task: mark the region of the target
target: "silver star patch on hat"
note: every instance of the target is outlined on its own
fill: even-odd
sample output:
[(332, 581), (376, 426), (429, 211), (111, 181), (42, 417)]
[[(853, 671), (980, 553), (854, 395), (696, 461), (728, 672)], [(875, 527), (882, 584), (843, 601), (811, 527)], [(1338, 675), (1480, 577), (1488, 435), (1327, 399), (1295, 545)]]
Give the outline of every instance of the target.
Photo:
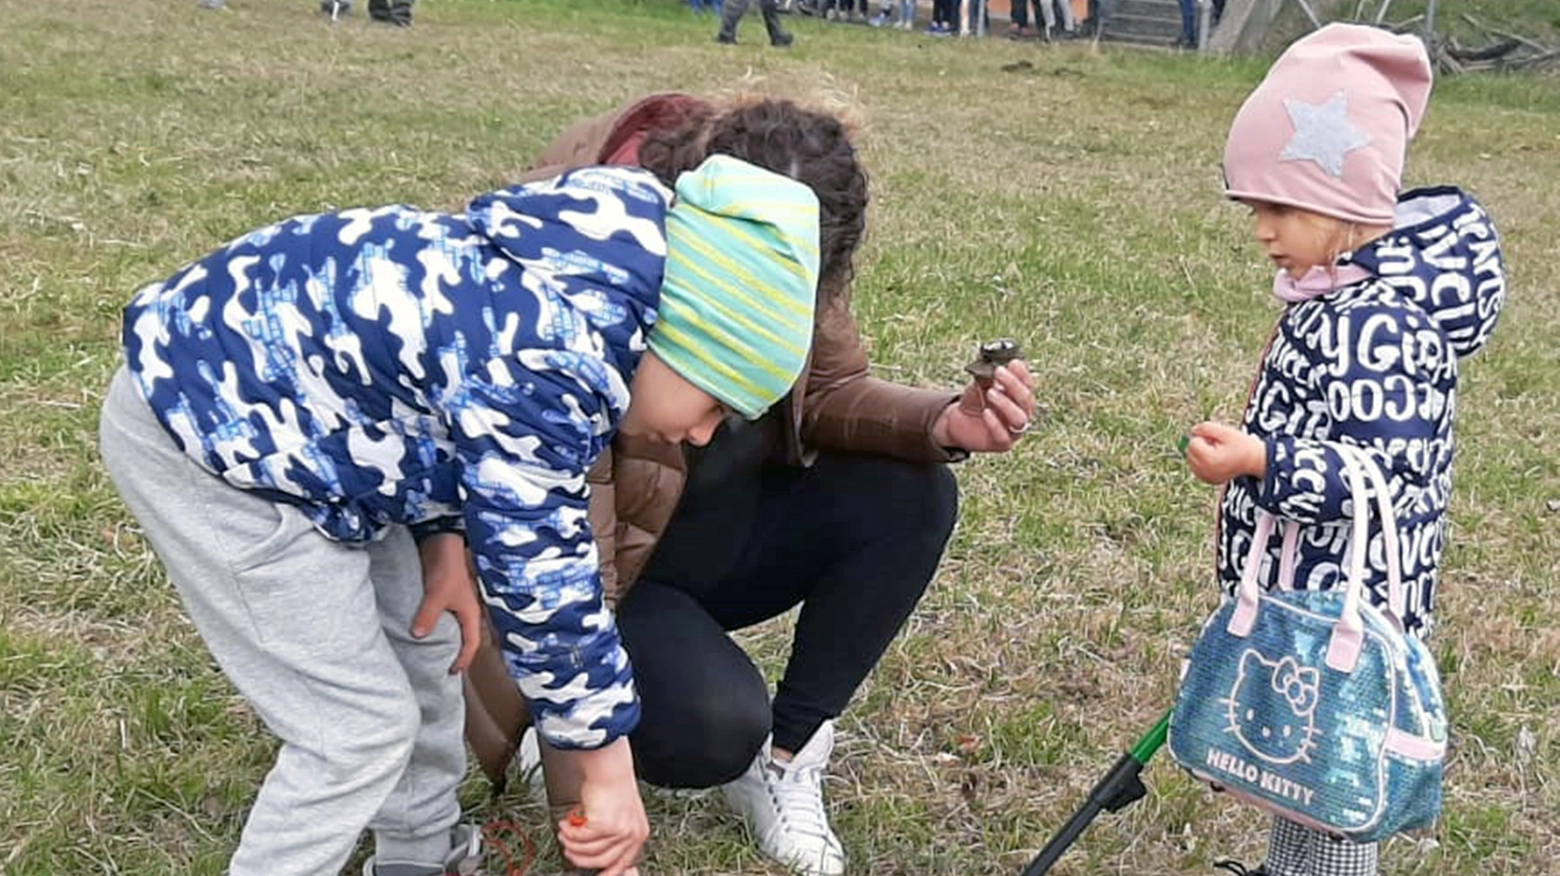
[(1297, 100), (1285, 99), (1284, 104), (1295, 130), (1294, 135), (1281, 153), (1280, 160), (1311, 160), (1334, 178), (1342, 179), (1345, 158), (1349, 152), (1365, 147), (1370, 141), (1369, 136), (1349, 120), (1346, 92), (1340, 90), (1322, 104), (1313, 105)]

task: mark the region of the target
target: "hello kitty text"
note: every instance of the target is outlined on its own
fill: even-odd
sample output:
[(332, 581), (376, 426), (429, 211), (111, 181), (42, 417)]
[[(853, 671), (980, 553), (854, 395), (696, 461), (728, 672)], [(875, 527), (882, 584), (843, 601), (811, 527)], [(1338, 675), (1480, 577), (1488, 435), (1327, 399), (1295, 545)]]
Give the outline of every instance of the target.
[(1289, 779), (1270, 772), (1231, 753), (1209, 749), (1205, 762), (1212, 770), (1239, 778), (1249, 784), (1253, 784), (1272, 794), (1307, 805), (1311, 804), (1314, 794), (1314, 789), (1303, 786)]

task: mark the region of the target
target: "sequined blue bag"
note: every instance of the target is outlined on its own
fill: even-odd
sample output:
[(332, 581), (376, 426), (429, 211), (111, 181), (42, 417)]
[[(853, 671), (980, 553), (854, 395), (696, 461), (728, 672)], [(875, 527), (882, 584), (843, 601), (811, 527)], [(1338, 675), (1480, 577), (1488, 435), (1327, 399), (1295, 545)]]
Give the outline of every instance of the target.
[[(1196, 777), (1233, 796), (1298, 823), (1360, 843), (1432, 823), (1439, 812), (1446, 739), (1446, 714), (1434, 659), (1421, 641), (1404, 633), (1399, 619), (1403, 609), (1399, 547), (1386, 481), (1369, 456), (1351, 454), (1346, 458), (1353, 516), (1345, 586), (1324, 592), (1291, 590), (1299, 525), (1285, 524), (1277, 590), (1263, 592), (1257, 578), (1274, 526), (1274, 518), (1262, 511), (1236, 597), (1226, 600), (1207, 622), (1189, 657), (1169, 728), (1169, 749), (1173, 758)], [(1374, 489), (1391, 592), (1387, 611), (1370, 605), (1363, 582), (1371, 512), (1365, 482)]]

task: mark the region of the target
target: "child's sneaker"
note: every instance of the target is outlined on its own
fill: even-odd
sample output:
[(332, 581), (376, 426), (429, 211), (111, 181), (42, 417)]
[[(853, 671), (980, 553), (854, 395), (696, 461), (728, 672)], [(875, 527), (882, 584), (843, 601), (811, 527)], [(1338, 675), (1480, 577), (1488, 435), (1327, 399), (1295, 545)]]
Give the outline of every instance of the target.
[(721, 788), (729, 805), (745, 819), (756, 836), (762, 853), (808, 876), (837, 876), (844, 872), (845, 857), (841, 843), (828, 824), (822, 797), (822, 779), (832, 751), (834, 735), (832, 722), (826, 721), (817, 730), (810, 741), (787, 762), (772, 757), (772, 741), (767, 741), (745, 773)]
[(373, 856), (364, 862), (363, 876), (483, 876), (487, 872), (482, 868), (483, 856), (481, 845), (481, 833), (475, 825), (459, 824), (451, 829), (451, 849), (442, 863), (427, 863), (396, 861), (377, 862)]
[(1268, 876), (1265, 870), (1262, 866), (1255, 869), (1248, 869), (1243, 865), (1238, 862), (1232, 860), (1218, 861), (1214, 864), (1214, 868), (1226, 871), (1237, 876)]
[(546, 784), (542, 766), (537, 732), (533, 724), (524, 730), (516, 755), (521, 778), (534, 800), (546, 803)]

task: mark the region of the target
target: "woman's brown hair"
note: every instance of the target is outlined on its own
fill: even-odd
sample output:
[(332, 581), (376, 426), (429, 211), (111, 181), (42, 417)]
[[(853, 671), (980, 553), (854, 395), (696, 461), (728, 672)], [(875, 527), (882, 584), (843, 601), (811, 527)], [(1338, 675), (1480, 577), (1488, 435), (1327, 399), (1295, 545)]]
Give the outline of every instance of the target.
[(846, 295), (853, 272), (853, 257), (864, 236), (869, 184), (845, 123), (833, 115), (804, 108), (790, 100), (762, 98), (721, 110), (712, 107), (691, 112), (676, 124), (651, 132), (639, 149), (640, 164), (671, 187), (681, 173), (697, 168), (710, 154), (727, 154), (807, 184), (817, 195), (820, 207), (820, 303), (828, 304)]

